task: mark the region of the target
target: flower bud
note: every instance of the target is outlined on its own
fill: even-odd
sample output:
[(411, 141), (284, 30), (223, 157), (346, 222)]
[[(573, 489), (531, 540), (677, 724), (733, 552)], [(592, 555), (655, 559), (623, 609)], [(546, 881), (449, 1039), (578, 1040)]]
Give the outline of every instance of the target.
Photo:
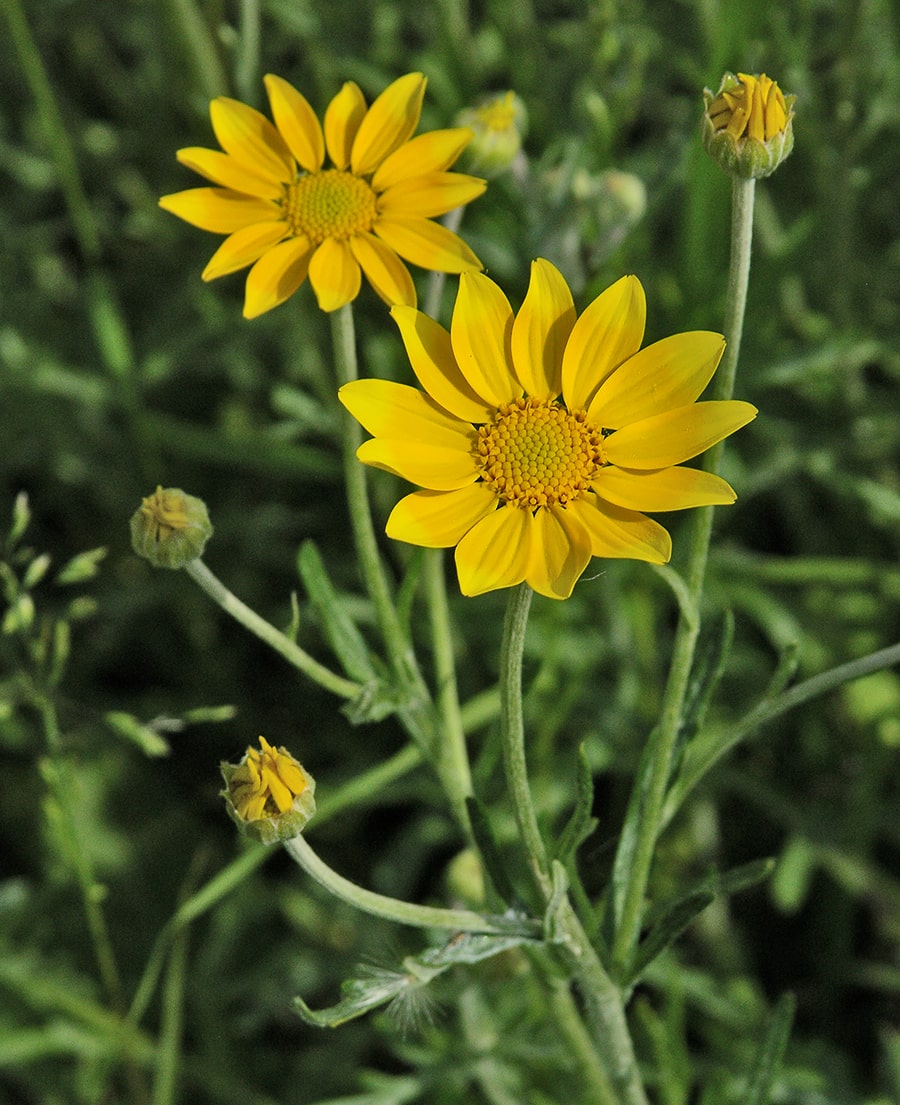
[(702, 124), (702, 136), (705, 149), (727, 173), (745, 178), (758, 178), (770, 175), (793, 149), (793, 107), (796, 97), (783, 95), (777, 84), (764, 74), (754, 75), (726, 73), (715, 96), (709, 89), (704, 90), (705, 109)]
[(520, 151), (523, 137), (527, 130), (527, 113), (523, 102), (512, 90), (489, 98), (474, 107), (466, 109), (459, 113), (456, 119), (457, 125), (468, 127), (473, 131), (473, 137), (465, 152), (465, 166), (467, 170), (489, 177), (500, 175), (512, 165)]
[(156, 567), (178, 569), (201, 556), (206, 543), (213, 531), (205, 504), (198, 498), (187, 494), (178, 488), (163, 488), (159, 485), (153, 494), (143, 499), (140, 507), (131, 518), (130, 525), (133, 549), (139, 555), (147, 559)]
[(252, 838), (267, 845), (288, 840), (299, 835), (315, 812), (315, 781), (284, 747), (275, 748), (260, 736), (260, 751), (250, 746), (238, 765), (221, 762), (220, 767), (226, 788), (221, 792), (229, 815), (242, 831)]

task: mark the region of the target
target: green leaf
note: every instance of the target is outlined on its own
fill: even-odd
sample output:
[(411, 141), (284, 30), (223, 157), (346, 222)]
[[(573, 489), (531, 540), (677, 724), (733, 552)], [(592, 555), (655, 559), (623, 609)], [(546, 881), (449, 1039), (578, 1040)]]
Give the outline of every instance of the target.
[(675, 941), (694, 919), (718, 897), (730, 895), (759, 883), (769, 877), (775, 866), (775, 859), (768, 858), (747, 863), (724, 874), (715, 873), (706, 877), (677, 898), (661, 906), (650, 915), (650, 930), (637, 949), (624, 985), (633, 986), (653, 960)]
[(56, 576), (56, 583), (63, 585), (68, 585), (80, 583), (90, 580), (97, 575), (100, 562), (107, 556), (107, 548), (99, 547), (78, 554), (67, 562)]
[(559, 838), (555, 851), (555, 856), (564, 866), (570, 862), (579, 846), (594, 830), (597, 824), (596, 819), (591, 816), (594, 792), (593, 775), (583, 743), (579, 746), (577, 765), (575, 806)]
[(486, 874), (502, 901), (508, 905), (516, 903), (519, 899), (508, 877), (496, 838), (491, 827), (485, 807), (476, 796), (466, 798), (466, 806), (469, 814), (473, 835), (484, 865)]
[(118, 711), (109, 711), (103, 716), (106, 722), (113, 732), (137, 745), (148, 757), (159, 757), (167, 755), (171, 752), (169, 743), (156, 731), (126, 712)]
[(341, 597), (332, 584), (318, 550), (313, 542), (305, 541), (300, 549), (297, 561), (298, 570), (311, 601), (320, 619), (325, 636), (349, 677), (363, 683), (373, 680), (375, 673), (368, 647), (361, 633), (347, 613)]
[(748, 1089), (743, 1101), (744, 1105), (766, 1105), (770, 1102), (774, 1082), (780, 1069), (789, 1038), (796, 1006), (796, 1000), (792, 994), (785, 993), (779, 999), (771, 1016), (767, 1030), (754, 1060), (748, 1079)]
[(672, 777), (676, 774), (684, 750), (702, 725), (712, 695), (723, 673), (734, 635), (734, 619), (731, 611), (727, 611), (708, 627), (704, 626), (699, 639), (684, 702), (672, 764)]
[(411, 1015), (410, 1003), (415, 1003), (417, 993), (445, 971), (458, 964), (474, 964), (524, 944), (535, 944), (531, 938), (522, 936), (503, 936), (469, 933), (457, 933), (446, 944), (425, 951), (418, 956), (406, 956), (397, 968), (371, 966), (362, 977), (345, 980), (341, 987), (342, 999), (335, 1005), (319, 1011), (312, 1010), (299, 996), (294, 999), (294, 1009), (308, 1025), (326, 1028), (336, 1027), (388, 1003), (401, 1003), (407, 1007), (406, 1012)]

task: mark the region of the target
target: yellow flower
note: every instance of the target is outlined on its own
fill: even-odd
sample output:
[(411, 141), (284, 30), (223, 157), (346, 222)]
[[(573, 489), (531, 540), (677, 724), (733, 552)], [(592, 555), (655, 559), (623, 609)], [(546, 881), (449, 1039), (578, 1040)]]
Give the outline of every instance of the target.
[(359, 460), (387, 470), (422, 487), (396, 504), (386, 525), (389, 537), (425, 547), (454, 547), (461, 592), (470, 596), (524, 582), (550, 598), (567, 598), (592, 556), (629, 557), (662, 564), (671, 557), (669, 532), (642, 513), (730, 503), (736, 496), (724, 479), (682, 464), (753, 419), (757, 409), (743, 401), (695, 402), (712, 377), (725, 346), (721, 335), (702, 331), (673, 335), (641, 350), (646, 310), (642, 286), (635, 276), (624, 277), (601, 294), (577, 319), (570, 291), (559, 271), (544, 259), (533, 263), (528, 293), (516, 317), (499, 287), (482, 274), (463, 274), (449, 331), (409, 306), (391, 309), (422, 389), (377, 379), (355, 381), (340, 388), (340, 400), (374, 437), (360, 445)]
[(271, 74), (264, 78), (275, 125), (252, 107), (222, 96), (209, 106), (213, 128), (223, 151), (192, 147), (178, 151), (178, 160), (217, 185), (163, 196), (159, 206), (201, 229), (228, 235), (201, 274), (206, 281), (252, 266), (247, 278), (244, 316), (251, 319), (283, 303), (308, 277), (323, 311), (333, 311), (357, 298), (363, 272), (377, 293), (389, 304), (416, 305), (416, 291), (404, 260), (427, 269), (453, 273), (482, 269), (478, 258), (457, 235), (430, 220), (478, 197), (487, 185), (481, 179), (447, 171), (472, 137), (467, 128), (441, 129), (412, 137), (419, 121), (426, 80), (419, 72), (396, 79), (368, 108), (358, 85), (348, 81), (327, 107), (323, 128), (306, 99), (289, 82)]
[(748, 178), (769, 176), (793, 149), (793, 112), (794, 96), (785, 97), (777, 83), (764, 74), (756, 75), (726, 73), (716, 95), (708, 89), (704, 91), (705, 111), (703, 121), (703, 138), (706, 149), (726, 171)]
[(250, 746), (239, 764), (235, 765), (224, 762), (220, 765), (226, 788), (222, 793), (230, 816), (248, 834), (266, 844), (290, 839), (298, 834), (315, 812), (315, 781), (285, 747), (275, 748), (260, 736), (260, 751)]

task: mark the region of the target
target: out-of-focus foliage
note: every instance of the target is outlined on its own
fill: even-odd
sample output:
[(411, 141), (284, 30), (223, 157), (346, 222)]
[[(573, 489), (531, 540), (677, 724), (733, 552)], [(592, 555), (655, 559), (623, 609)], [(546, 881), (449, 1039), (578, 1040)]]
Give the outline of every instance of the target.
[[(296, 751), (318, 780), (317, 846), (349, 877), (395, 897), (442, 897), (448, 865), (463, 845), (430, 775), (416, 767), (329, 815), (328, 793), (397, 753), (405, 739), (394, 721), (354, 726), (333, 700), (228, 621), (182, 574), (155, 571), (130, 551), (127, 519), (156, 485), (184, 487), (207, 502), (216, 530), (205, 557), (233, 591), (315, 654), (333, 662), (296, 568), (300, 544), (313, 540), (364, 635), (372, 619), (348, 548), (328, 326), (307, 289), (253, 324), (241, 320), (242, 277), (200, 283), (212, 239), (159, 211), (157, 196), (193, 184), (173, 155), (183, 145), (213, 145), (206, 104), (223, 93), (263, 107), (262, 73), (283, 74), (319, 109), (351, 78), (371, 97), (403, 71), (429, 76), (422, 126), (441, 127), (488, 92), (513, 88), (528, 110), (524, 156), (467, 211), (462, 233), (517, 305), (535, 255), (555, 262), (583, 302), (625, 271), (638, 274), (649, 293), (648, 341), (679, 330), (721, 327), (728, 242), (729, 183), (699, 147), (700, 94), (726, 71), (767, 72), (797, 98), (794, 154), (758, 189), (755, 253), (737, 392), (762, 412), (728, 447), (725, 473), (740, 501), (717, 516), (708, 588), (709, 614), (734, 611), (734, 645), (706, 724), (723, 730), (754, 705), (788, 649), (804, 677), (892, 643), (900, 637), (900, 291), (896, 172), (900, 94), (896, 13), (886, 0), (654, 4), (641, 0), (438, 0), (261, 0), (49, 0), (24, 11), (40, 67), (19, 32), (0, 37), (0, 533), (21, 520), (3, 549), (0, 709), (0, 1099), (18, 1105), (94, 1102), (296, 1105), (346, 1098), (363, 1104), (578, 1100), (520, 952), (441, 975), (432, 1008), (407, 1007), (324, 1032), (301, 1023), (291, 999), (329, 1007), (362, 959), (387, 972), (420, 942), (329, 900), (278, 852), (244, 853), (218, 798), (218, 767), (261, 734)], [(900, 677), (889, 669), (783, 717), (736, 750), (705, 779), (663, 836), (651, 890), (655, 902), (679, 895), (710, 873), (771, 855), (776, 869), (767, 883), (710, 905), (642, 979), (632, 1007), (637, 1044), (659, 1102), (736, 1102), (778, 995), (794, 991), (797, 1016), (773, 1101), (885, 1105), (900, 1093), (900, 822), (897, 817)], [(527, 644), (529, 763), (541, 815), (561, 831), (575, 796), (581, 743), (594, 778), (595, 831), (577, 854), (587, 891), (604, 891), (638, 753), (659, 709), (676, 604), (663, 579), (644, 565), (600, 561), (566, 604), (536, 601)], [(503, 596), (464, 601), (453, 593), (460, 675), (479, 787), (502, 839), (509, 828), (497, 787), (494, 685)], [(405, 379), (403, 351), (381, 303), (365, 290), (356, 305), (360, 358), (369, 373)], [(233, 884), (211, 909), (164, 928), (184, 901), (224, 870)], [(375, 480), (376, 503), (387, 510), (398, 488), (389, 477)], [(405, 549), (384, 548), (399, 575), (417, 566)], [(676, 568), (683, 562), (682, 520), (672, 516)], [(47, 127), (57, 111), (66, 142)], [(140, 1017), (122, 1022), (137, 994)]]

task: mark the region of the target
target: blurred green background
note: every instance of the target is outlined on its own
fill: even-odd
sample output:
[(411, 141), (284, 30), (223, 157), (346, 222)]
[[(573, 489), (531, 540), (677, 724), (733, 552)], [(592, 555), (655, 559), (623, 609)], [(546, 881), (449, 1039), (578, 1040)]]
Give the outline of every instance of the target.
[[(897, 155), (900, 120), (897, 7), (886, 0), (800, 0), (796, 3), (620, 0), (369, 0), (43, 0), (1, 0), (0, 77), (0, 533), (23, 490), (34, 514), (23, 545), (52, 557), (51, 571), (34, 589), (34, 640), (82, 594), (97, 607), (73, 626), (68, 668), (57, 693), (62, 745), (55, 755), (96, 873), (127, 1005), (161, 930), (180, 902), (242, 851), (218, 798), (217, 761), (236, 758), (259, 733), (290, 747), (317, 778), (321, 797), (404, 746), (395, 722), (353, 727), (331, 700), (224, 617), (183, 575), (153, 569), (130, 552), (127, 519), (157, 484), (181, 486), (207, 501), (216, 530), (205, 559), (231, 589), (275, 624), (287, 627), (297, 592), (302, 644), (332, 664), (295, 570), (300, 543), (314, 540), (361, 627), (372, 622), (348, 548), (327, 325), (308, 288), (252, 324), (241, 320), (242, 275), (203, 285), (198, 277), (218, 240), (159, 211), (157, 197), (198, 183), (174, 158), (180, 146), (213, 144), (207, 101), (224, 92), (263, 108), (263, 73), (289, 78), (320, 112), (347, 78), (372, 98), (397, 75), (419, 69), (429, 77), (421, 130), (441, 127), (486, 93), (513, 88), (528, 108), (527, 159), (469, 208), (461, 231), (517, 306), (534, 256), (546, 256), (566, 274), (580, 307), (625, 271), (637, 273), (648, 291), (648, 341), (685, 329), (721, 327), (728, 256), (729, 183), (699, 147), (700, 94), (727, 70), (768, 73), (798, 99), (794, 155), (758, 189), (754, 263), (736, 395), (759, 406), (760, 418), (729, 442), (725, 471), (740, 501), (718, 515), (708, 591), (710, 612), (734, 611), (735, 641), (709, 724), (724, 729), (756, 703), (786, 649), (806, 677), (900, 638), (900, 397)], [(900, 1096), (900, 824), (897, 779), (900, 683), (889, 670), (779, 719), (713, 771), (664, 838), (652, 892), (670, 895), (707, 871), (770, 855), (779, 861), (769, 882), (704, 912), (634, 998), (638, 1048), (661, 1103), (742, 1101), (740, 1083), (772, 1002), (787, 989), (798, 996), (797, 1020), (775, 1101), (888, 1103)], [(161, 997), (155, 992), (132, 1049), (157, 1102), (305, 1105), (369, 1090), (355, 1101), (501, 1102), (478, 1064), (494, 1062), (513, 1102), (558, 1101), (566, 1065), (512, 972), (458, 970), (440, 983), (435, 1018), (405, 1031), (383, 1014), (328, 1033), (305, 1027), (289, 1008), (293, 994), (326, 1006), (358, 962), (394, 963), (421, 940), (330, 902), (276, 852), (190, 928)], [(118, 1020), (107, 1012), (66, 840), (60, 839), (40, 722), (29, 702), (28, 651), (7, 621), (0, 659), (0, 1103), (139, 1102), (141, 1076), (129, 1083)], [(529, 756), (541, 807), (556, 824), (571, 802), (577, 745), (584, 740), (596, 778), (598, 831), (580, 852), (587, 885), (603, 892), (635, 762), (659, 705), (674, 624), (672, 593), (646, 565), (596, 561), (567, 604), (536, 600), (528, 647)], [(315, 844), (346, 875), (395, 896), (437, 896), (460, 841), (429, 774), (419, 769), (322, 824)], [(472, 734), (479, 787), (501, 809), (491, 720), (503, 595), (463, 601), (450, 580), (463, 695), (485, 709)], [(369, 374), (405, 378), (401, 346), (380, 302), (366, 286), (355, 306), (361, 361)], [(152, 758), (104, 719), (125, 710), (170, 739), (170, 755)], [(106, 547), (97, 577), (72, 589), (53, 576), (76, 552)], [(178, 1080), (153, 1082), (152, 1049), (177, 1008), (183, 1021), (158, 1050), (182, 1051)], [(398, 484), (379, 473), (374, 496), (383, 511), (397, 498)], [(683, 519), (671, 516), (676, 568), (684, 562)], [(385, 555), (402, 575), (411, 557), (385, 543)], [(229, 705), (217, 721), (188, 712)]]

